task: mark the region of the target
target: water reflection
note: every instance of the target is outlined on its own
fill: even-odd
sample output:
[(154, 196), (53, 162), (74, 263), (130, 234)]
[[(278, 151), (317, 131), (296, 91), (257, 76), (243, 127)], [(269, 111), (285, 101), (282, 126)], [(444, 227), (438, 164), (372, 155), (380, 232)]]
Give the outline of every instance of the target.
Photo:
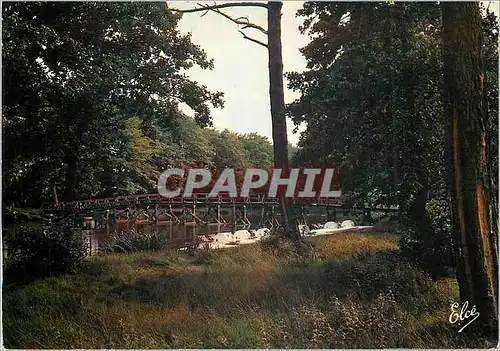
[[(144, 223), (131, 224), (126, 222), (111, 224), (105, 228), (99, 229), (85, 230), (87, 243), (91, 254), (97, 253), (101, 244), (106, 240), (106, 237), (115, 232), (127, 231), (134, 228), (140, 231), (161, 231), (166, 233), (168, 237), (168, 243), (167, 247), (174, 249), (180, 248), (192, 244), (195, 240), (197, 235), (215, 234), (223, 232), (231, 232), (242, 229), (258, 229), (259, 223), (261, 219), (260, 213), (248, 213), (247, 217), (252, 223), (248, 226), (239, 225), (234, 227), (230, 224), (209, 224), (209, 225), (189, 223), (183, 224), (176, 224), (169, 222), (165, 222), (156, 224)], [(326, 215), (321, 213), (309, 214), (307, 218), (308, 223), (324, 223), (326, 220)], [(223, 217), (229, 223), (231, 219)], [(343, 215), (339, 215), (341, 220)]]
[(260, 218), (257, 216), (248, 215), (251, 225), (247, 226), (239, 225), (235, 226), (230, 224), (207, 224), (209, 225), (189, 223), (183, 224), (168, 222), (161, 222), (157, 224), (145, 223), (129, 224), (131, 223), (118, 223), (112, 224), (102, 229), (83, 230), (86, 235), (86, 241), (91, 254), (97, 253), (100, 246), (106, 239), (106, 237), (115, 232), (120, 232), (129, 230), (133, 228), (139, 231), (161, 231), (167, 233), (168, 242), (167, 247), (175, 249), (187, 246), (195, 241), (197, 235), (201, 235), (216, 234), (222, 232), (234, 232), (235, 230), (257, 228)]
[[(251, 224), (247, 226), (240, 225), (236, 226), (231, 226), (231, 215), (225, 212), (222, 217), (229, 224), (209, 224), (209, 225), (189, 223), (183, 224), (175, 224), (171, 222), (147, 223), (138, 223), (134, 224), (125, 222), (111, 223), (107, 226), (103, 228), (83, 230), (90, 255), (98, 252), (99, 248), (111, 234), (129, 230), (134, 228), (140, 231), (160, 231), (166, 233), (168, 240), (168, 247), (174, 249), (184, 247), (194, 243), (197, 235), (217, 234), (223, 232), (231, 232), (242, 229), (259, 229), (259, 224), (262, 220), (260, 211), (248, 211), (247, 217)], [(320, 223), (325, 223), (327, 220), (327, 215), (319, 209), (313, 209), (307, 213), (307, 224)], [(41, 226), (43, 223), (18, 223), (2, 228), (7, 231), (18, 232), (22, 226)], [(342, 221), (345, 219), (354, 219), (356, 224), (361, 223), (349, 214), (338, 211), (336, 221)], [(6, 250), (3, 246), (3, 254), (6, 255)], [(84, 225), (82, 222), (80, 228)], [(278, 218), (281, 216), (277, 213)], [(263, 227), (270, 227), (265, 225)]]

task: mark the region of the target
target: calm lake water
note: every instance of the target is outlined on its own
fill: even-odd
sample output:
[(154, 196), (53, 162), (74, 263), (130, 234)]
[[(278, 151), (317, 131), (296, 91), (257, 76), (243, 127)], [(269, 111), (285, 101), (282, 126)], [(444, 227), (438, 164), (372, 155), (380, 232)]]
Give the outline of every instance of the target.
[[(260, 221), (260, 212), (256, 213), (249, 212), (247, 216), (251, 223), (250, 227), (239, 225), (234, 228), (229, 224), (211, 224), (207, 225), (197, 224), (175, 224), (171, 223), (153, 224), (136, 224), (118, 223), (110, 225), (104, 229), (83, 230), (87, 234), (87, 239), (91, 254), (97, 253), (100, 245), (105, 241), (107, 236), (114, 232), (128, 231), (132, 228), (143, 231), (152, 231), (156, 230), (166, 232), (169, 240), (168, 247), (175, 249), (187, 246), (193, 243), (197, 235), (217, 234), (223, 232), (234, 232), (234, 230), (247, 229), (258, 229), (258, 225)], [(307, 217), (308, 224), (315, 223), (326, 223), (326, 214), (312, 212)], [(342, 221), (346, 219), (354, 219), (350, 216), (344, 215), (340, 212), (337, 216), (337, 221)], [(230, 217), (223, 216), (226, 221), (230, 223)], [(277, 214), (278, 218), (281, 216)]]
[[(216, 234), (222, 232), (231, 232), (242, 229), (258, 229), (259, 223), (261, 219), (260, 211), (248, 211), (247, 216), (251, 223), (250, 226), (240, 226), (233, 227), (229, 224), (211, 224), (207, 225), (190, 223), (184, 224), (176, 224), (165, 222), (157, 224), (110, 223), (106, 228), (92, 229), (83, 229), (90, 255), (98, 252), (99, 248), (109, 235), (113, 233), (119, 233), (134, 228), (141, 231), (161, 231), (166, 233), (168, 237), (168, 247), (175, 249), (187, 246), (193, 243), (197, 235)], [(308, 224), (317, 223), (326, 223), (326, 214), (319, 211), (311, 211), (307, 217)], [(17, 231), (23, 225), (32, 225), (37, 226), (41, 223), (21, 223), (2, 228), (8, 231)], [(337, 221), (342, 221), (346, 219), (355, 219), (346, 214), (344, 215), (339, 211), (337, 215)], [(230, 215), (223, 215), (224, 219), (230, 223)], [(279, 212), (276, 216), (280, 217)]]

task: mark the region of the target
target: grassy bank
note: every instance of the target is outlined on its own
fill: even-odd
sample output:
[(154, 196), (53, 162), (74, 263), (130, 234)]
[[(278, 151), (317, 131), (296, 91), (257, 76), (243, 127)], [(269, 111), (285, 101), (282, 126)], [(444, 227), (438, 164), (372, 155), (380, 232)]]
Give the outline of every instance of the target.
[(313, 248), (297, 249), (285, 242), (251, 245), (215, 252), (203, 252), (190, 255), (167, 251), (151, 253), (115, 254), (93, 257), (76, 274), (42, 280), (28, 285), (5, 287), (3, 293), (4, 344), (8, 348), (319, 348), (415, 347), (420, 348), (494, 346), (469, 335), (466, 330), (460, 334), (448, 323), (449, 299), (458, 299), (458, 290), (454, 279), (445, 279), (434, 282), (419, 269), (399, 258), (397, 251), (397, 238), (389, 234), (348, 233), (309, 239)]

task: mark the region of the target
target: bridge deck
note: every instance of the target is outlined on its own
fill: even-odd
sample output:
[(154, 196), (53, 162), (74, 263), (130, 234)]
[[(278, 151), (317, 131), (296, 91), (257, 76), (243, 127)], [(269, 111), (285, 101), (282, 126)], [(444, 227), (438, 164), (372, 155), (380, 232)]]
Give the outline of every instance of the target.
[[(209, 197), (208, 194), (194, 194), (190, 197), (181, 197), (167, 198), (163, 197), (158, 194), (143, 194), (141, 195), (133, 195), (74, 201), (70, 202), (46, 203), (41, 207), (45, 210), (71, 210), (99, 208), (119, 208), (134, 205), (226, 205), (235, 205), (262, 206), (264, 205), (271, 206), (279, 204), (279, 199), (274, 197), (269, 197), (265, 195), (256, 194), (246, 197), (233, 197), (225, 196)], [(342, 207), (343, 201), (338, 198), (302, 198), (300, 199), (294, 199), (292, 203), (316, 206), (335, 206)]]
[[(89, 209), (100, 209), (123, 208), (136, 205), (147, 206), (167, 206), (171, 205), (176, 207), (189, 206), (218, 205), (225, 206), (234, 205), (257, 206), (275, 206), (279, 205), (279, 199), (275, 197), (271, 197), (261, 194), (256, 194), (246, 197), (231, 197), (227, 196), (209, 197), (208, 194), (194, 194), (190, 197), (183, 197), (165, 198), (157, 194), (142, 194), (136, 195), (122, 196), (54, 203), (46, 203), (41, 207), (45, 211), (52, 211), (67, 210), (71, 211)], [(319, 198), (295, 198), (292, 200), (293, 204), (308, 206), (317, 206), (346, 208), (342, 198)], [(368, 206), (359, 207), (348, 207), (355, 210), (396, 212), (398, 208), (387, 208)]]

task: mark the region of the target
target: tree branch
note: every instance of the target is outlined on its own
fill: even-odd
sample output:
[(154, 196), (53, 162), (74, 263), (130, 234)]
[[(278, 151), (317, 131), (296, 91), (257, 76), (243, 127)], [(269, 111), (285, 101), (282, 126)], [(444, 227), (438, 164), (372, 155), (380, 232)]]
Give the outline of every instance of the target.
[[(250, 28), (256, 29), (267, 35), (267, 31), (262, 27), (258, 25), (249, 22), (248, 18), (244, 17), (240, 17), (241, 18), (234, 19), (228, 15), (222, 12), (218, 9), (211, 9), (215, 12), (219, 14), (228, 19), (234, 23), (238, 25), (242, 25), (245, 26), (241, 29)], [(247, 19), (246, 20), (240, 20), (243, 18)]]
[(217, 4), (211, 5), (206, 5), (198, 3), (199, 8), (197, 8), (182, 10), (170, 8), (171, 11), (182, 13), (188, 13), (199, 12), (204, 11), (203, 16), (210, 10), (215, 12), (219, 14), (228, 19), (234, 23), (238, 25), (243, 25), (242, 30), (238, 31), (243, 35), (243, 38), (268, 48), (268, 45), (256, 39), (252, 38), (248, 36), (242, 31), (247, 28), (251, 28), (256, 29), (267, 35), (269, 33), (264, 28), (258, 25), (254, 24), (249, 21), (248, 17), (243, 17), (233, 18), (219, 10), (220, 8), (233, 7), (250, 7), (254, 6), (259, 7), (268, 8), (267, 4), (263, 3), (249, 2), (243, 2), (239, 3), (238, 2), (234, 3), (226, 3), (218, 5)]
[(247, 36), (243, 31), (239, 30), (239, 31), (243, 36), (243, 38), (258, 44), (265, 47), (266, 48), (268, 48), (268, 45), (258, 40)]
[[(187, 13), (205, 11), (203, 17), (207, 12), (211, 10), (221, 15), (236, 24), (244, 26), (242, 29), (251, 28), (256, 29), (267, 35), (267, 31), (262, 27), (253, 23), (251, 23), (247, 17), (239, 17), (235, 19), (219, 10), (221, 9), (219, 8), (245, 6), (243, 5), (254, 6), (256, 4), (263, 5), (267, 8), (267, 4), (246, 2), (244, 3), (228, 3), (217, 5), (205, 5), (200, 3), (196, 4), (201, 7), (197, 8), (184, 10), (174, 9), (170, 9), (171, 11), (183, 13)], [(254, 5), (248, 5), (253, 3)]]
[(224, 8), (231, 7), (259, 7), (266, 8), (267, 10), (268, 7), (266, 3), (253, 2), (237, 2), (233, 3), (227, 3), (216, 5), (203, 5), (202, 4), (203, 8), (198, 8), (182, 10), (171, 8), (169, 8), (171, 11), (183, 13), (190, 13), (203, 11), (208, 9), (209, 10)]

